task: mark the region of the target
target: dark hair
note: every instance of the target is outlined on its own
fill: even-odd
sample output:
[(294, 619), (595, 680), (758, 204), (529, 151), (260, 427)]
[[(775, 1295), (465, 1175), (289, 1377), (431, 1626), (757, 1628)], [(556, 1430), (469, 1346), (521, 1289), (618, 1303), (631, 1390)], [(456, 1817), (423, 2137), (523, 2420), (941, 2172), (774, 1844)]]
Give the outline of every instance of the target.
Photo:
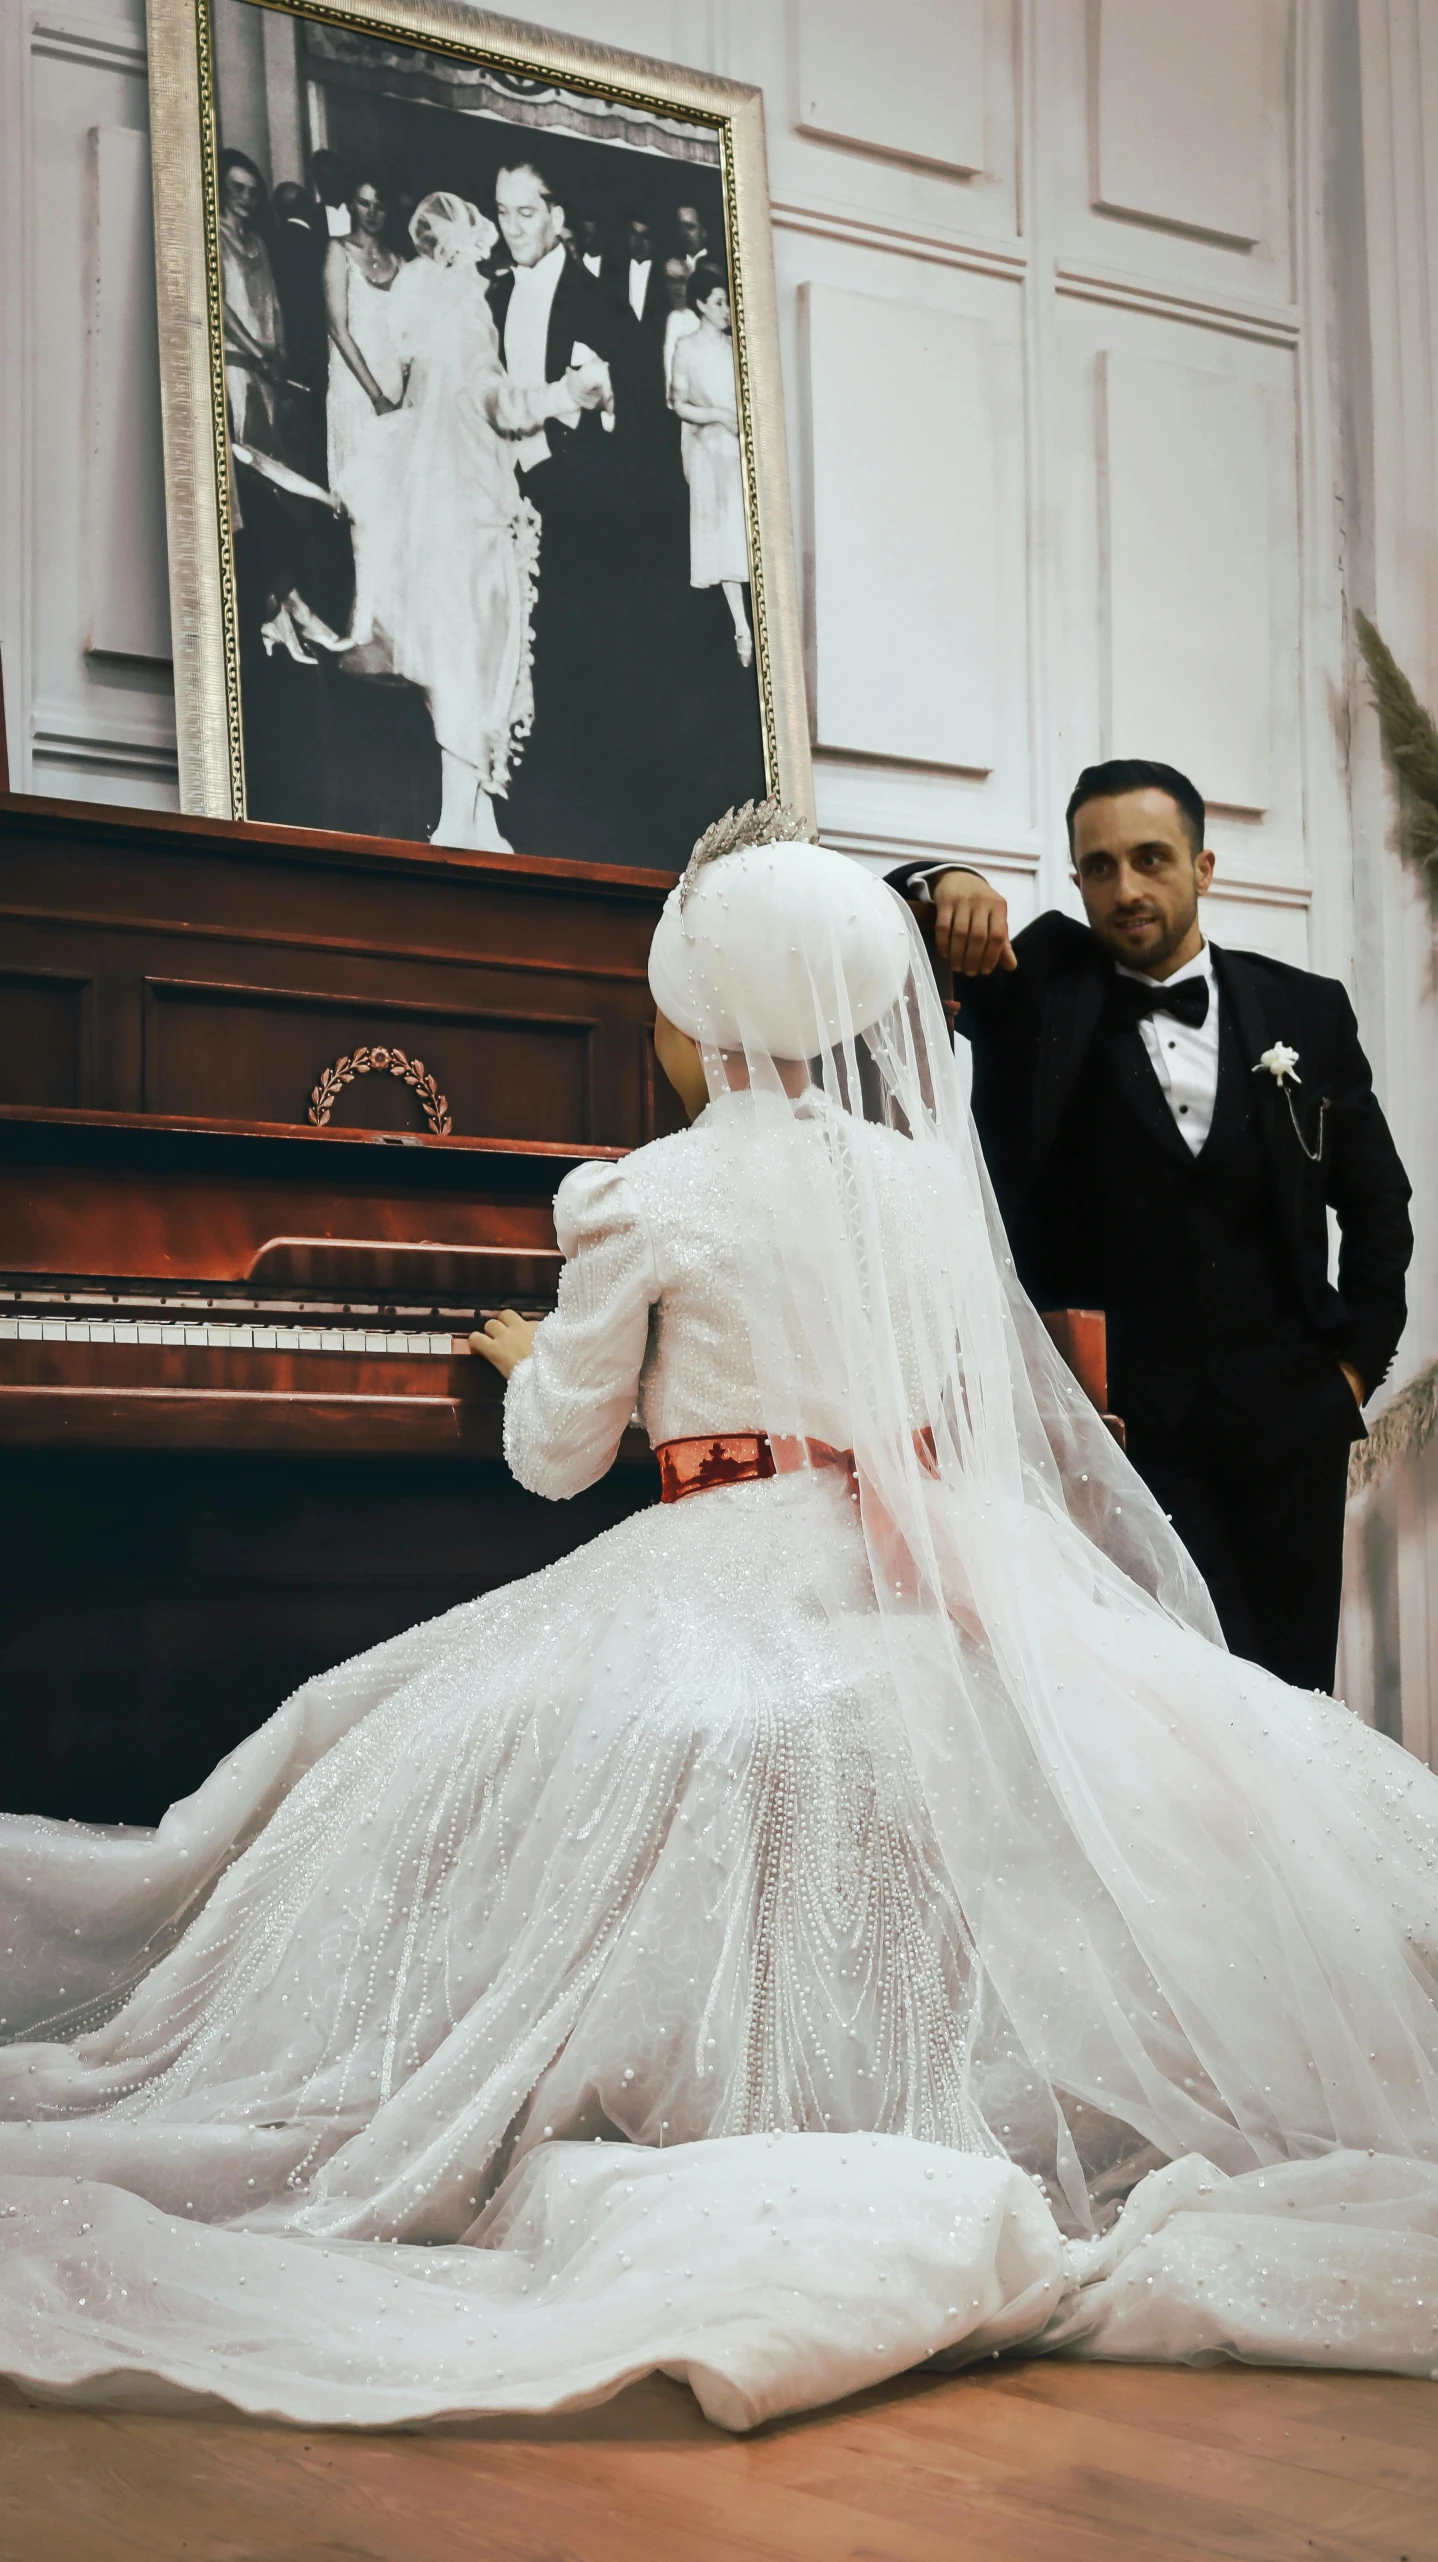
[(339, 199), (343, 200), (348, 184), (345, 165), (338, 154), (326, 148), (314, 151), (311, 157), (311, 174), (317, 191), (324, 202), (332, 201), (325, 193), (326, 184), (332, 187)]
[(226, 148), (220, 153), (218, 174), (221, 187), (227, 175), (236, 168), (242, 168), (254, 178), (264, 193), (265, 182), (261, 171), (253, 159), (242, 151), (234, 148)]
[(1194, 784), (1179, 770), (1159, 761), (1137, 758), (1116, 758), (1082, 769), (1066, 806), (1066, 826), (1070, 853), (1073, 849), (1075, 815), (1083, 805), (1100, 798), (1116, 797), (1146, 789), (1156, 789), (1168, 795), (1178, 807), (1195, 857), (1203, 850), (1206, 827), (1206, 804)]
[(701, 302), (709, 299), (716, 290), (723, 291), (727, 298), (729, 291), (729, 281), (727, 271), (719, 262), (703, 257), (696, 264), (689, 279), (687, 297), (690, 307), (697, 310)]
[(526, 171), (535, 178), (547, 202), (552, 206), (557, 202), (564, 204), (563, 194), (555, 189), (548, 172), (539, 160), (526, 153), (512, 159), (502, 160), (496, 172), (496, 184), (499, 176), (507, 174), (514, 175)]
[(345, 190), (346, 202), (350, 201), (365, 185), (371, 186), (379, 197), (388, 205), (390, 201), (390, 194), (386, 183), (376, 170), (361, 167), (347, 179)]

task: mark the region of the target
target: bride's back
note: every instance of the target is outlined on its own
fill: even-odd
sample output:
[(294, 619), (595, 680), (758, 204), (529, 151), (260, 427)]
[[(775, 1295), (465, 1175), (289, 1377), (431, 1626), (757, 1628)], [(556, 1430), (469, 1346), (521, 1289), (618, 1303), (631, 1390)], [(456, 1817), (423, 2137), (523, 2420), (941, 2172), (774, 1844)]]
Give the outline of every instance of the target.
[[(738, 1093), (714, 1101), (689, 1131), (637, 1152), (623, 1170), (649, 1245), (658, 1292), (640, 1386), (640, 1414), (653, 1442), (740, 1431), (801, 1432), (845, 1448), (853, 1442), (853, 1421), (846, 1389), (855, 1312), (839, 1282), (842, 1271), (870, 1305), (881, 1295), (891, 1311), (911, 1423), (924, 1423), (919, 1344), (939, 1322), (931, 1269), (928, 1153), (888, 1130), (854, 1121), (821, 1101), (796, 1113), (783, 1101)], [(841, 1246), (841, 1221), (852, 1218), (852, 1199), (844, 1206), (838, 1148), (859, 1158), (869, 1210), (855, 1274), (852, 1244)]]

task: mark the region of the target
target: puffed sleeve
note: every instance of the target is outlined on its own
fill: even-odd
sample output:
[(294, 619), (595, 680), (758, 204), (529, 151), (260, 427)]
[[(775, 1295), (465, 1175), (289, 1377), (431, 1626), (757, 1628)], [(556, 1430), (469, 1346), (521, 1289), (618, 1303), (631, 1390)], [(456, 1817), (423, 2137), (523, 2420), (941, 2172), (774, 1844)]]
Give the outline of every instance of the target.
[(530, 1356), (512, 1374), (505, 1391), (504, 1453), (512, 1473), (527, 1489), (552, 1500), (572, 1496), (599, 1480), (612, 1464), (633, 1409), (648, 1337), (650, 1307), (660, 1295), (651, 1243), (623, 1164), (591, 1162), (579, 1166), (562, 1182), (555, 1200), (555, 1230), (564, 1257), (556, 1309), (539, 1327)]

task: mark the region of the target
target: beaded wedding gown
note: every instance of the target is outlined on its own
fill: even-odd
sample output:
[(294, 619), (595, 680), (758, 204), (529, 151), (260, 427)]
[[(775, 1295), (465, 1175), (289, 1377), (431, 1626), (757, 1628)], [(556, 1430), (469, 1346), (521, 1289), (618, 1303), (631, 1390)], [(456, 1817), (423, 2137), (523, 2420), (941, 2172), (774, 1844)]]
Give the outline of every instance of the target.
[[(1009, 1275), (916, 975), (899, 1006), (934, 1041), (906, 1127), (876, 1126), (831, 1091), (725, 1083), (687, 1133), (570, 1175), (558, 1194), (562, 1295), (506, 1390), (506, 1454), (523, 1485), (558, 1500), (602, 1475), (635, 1408), (656, 1445), (769, 1429), (780, 1470), (653, 1507), (556, 1564), (310, 1681), (151, 1834), (9, 1818), (0, 1823), (7, 2010), (0, 2060), (0, 2369), (41, 2394), (149, 2405), (207, 2397), (314, 2426), (577, 2406), (655, 2368), (687, 2377), (710, 2416), (734, 2428), (835, 2397), (938, 2354), (953, 2363), (1021, 2345), (1103, 2356), (1438, 2368), (1438, 1782), (1391, 1742), (1224, 1653), (1182, 1550), (1076, 1394)], [(883, 1305), (889, 1371), (866, 1411), (849, 1351)], [(863, 1230), (859, 1296), (847, 1295), (843, 1242)], [(811, 1332), (781, 1321), (809, 1293)]]

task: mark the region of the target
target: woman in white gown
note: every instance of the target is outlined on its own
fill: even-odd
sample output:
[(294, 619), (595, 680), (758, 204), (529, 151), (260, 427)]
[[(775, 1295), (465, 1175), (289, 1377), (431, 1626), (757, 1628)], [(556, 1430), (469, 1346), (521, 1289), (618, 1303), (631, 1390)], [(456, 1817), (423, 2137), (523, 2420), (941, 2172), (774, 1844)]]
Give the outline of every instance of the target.
[(328, 486), (344, 503), (351, 520), (356, 592), (347, 643), (352, 647), (371, 641), (376, 632), (375, 553), (384, 543), (384, 516), (394, 500), (384, 462), (392, 444), (382, 424), (398, 408), (405, 390), (405, 365), (394, 338), (394, 291), (404, 264), (383, 239), (388, 206), (372, 178), (356, 181), (347, 199), (351, 222), (349, 234), (331, 240), (325, 259), (323, 280), (329, 339), (326, 421)]
[(539, 519), (519, 490), (514, 454), (517, 442), (553, 416), (597, 403), (604, 385), (580, 367), (555, 384), (520, 387), (505, 373), (479, 264), (499, 235), (471, 204), (440, 191), (423, 198), (409, 225), (419, 256), (403, 269), (391, 290), (390, 348), (406, 379), (403, 405), (369, 434), (350, 465), (351, 513), (374, 530), (365, 547), (369, 609), (388, 640), (393, 670), (424, 689), (441, 757), (443, 803), (432, 841), (448, 845), (508, 850), (492, 805), (505, 791), (533, 723), (532, 616), (539, 551)]
[(1298, 2360), (1426, 2373), (1438, 2366), (1438, 1783), (1395, 1745), (1224, 1652), (1204, 1589), (1160, 1513), (1076, 1390), (1011, 1276), (923, 952), (898, 901), (844, 858), (728, 828), (668, 902), (650, 957), (661, 1059), (695, 1117), (689, 1132), (567, 1177), (555, 1207), (566, 1262), (557, 1312), (536, 1330), (506, 1316), (482, 1338), (506, 1385), (506, 1452), (521, 1483), (558, 1500), (601, 1476), (636, 1405), (660, 1456), (665, 1500), (565, 1560), (311, 1681), (150, 1834), (9, 1818), (0, 1828), (9, 2044), (0, 2057), (0, 2368), (43, 2394), (140, 2403), (207, 2395), (311, 2425), (573, 2406), (656, 2367), (688, 2376), (709, 2414), (733, 2427), (844, 2393), (937, 2353), (954, 2362), (1018, 2344), (1108, 2356)]
[(753, 639), (743, 598), (749, 572), (731, 314), (726, 275), (709, 261), (700, 261), (688, 282), (688, 299), (697, 327), (674, 342), (669, 372), (668, 402), (681, 421), (681, 457), (690, 495), (691, 584), (696, 590), (720, 585), (730, 612), (739, 664), (747, 669), (753, 662)]

